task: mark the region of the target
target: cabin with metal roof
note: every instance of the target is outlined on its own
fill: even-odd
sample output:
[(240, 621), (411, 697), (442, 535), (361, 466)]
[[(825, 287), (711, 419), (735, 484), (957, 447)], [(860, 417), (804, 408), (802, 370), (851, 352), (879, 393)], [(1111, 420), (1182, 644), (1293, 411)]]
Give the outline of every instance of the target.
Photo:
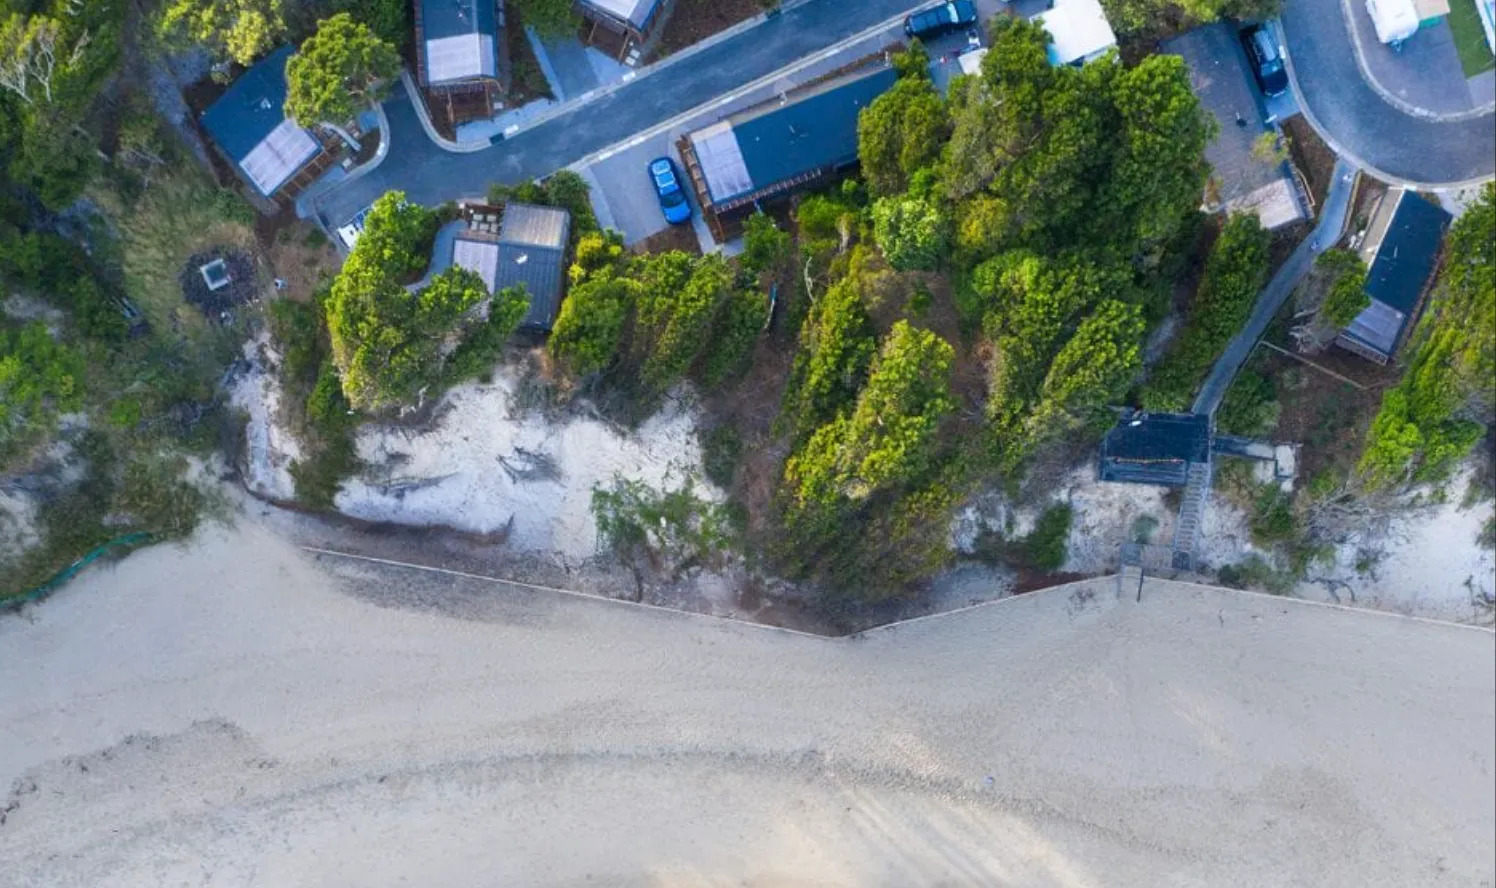
[(1393, 358), (1416, 321), (1435, 266), (1444, 235), (1453, 218), (1442, 208), (1405, 189), (1397, 189), (1384, 197), (1373, 217), (1361, 249), (1361, 255), (1368, 268), (1365, 290), (1372, 302), (1337, 336), (1336, 345), (1380, 364), (1385, 364)]
[(418, 83), (427, 92), (429, 100), (445, 104), (454, 124), (460, 119), (485, 118), (492, 115), (494, 101), (504, 93), (508, 68), (504, 37), (504, 0), (413, 0)]
[(562, 299), (570, 225), (569, 213), (563, 209), (519, 203), (509, 203), (502, 206), (472, 205), (461, 208), (468, 225), (451, 240), (451, 264), (473, 271), (482, 278), (491, 295), (511, 286), (523, 286), (530, 296), (530, 307), (521, 325), (525, 329), (548, 333), (554, 323)]
[(711, 125), (687, 134), (678, 142), (683, 163), (709, 226), (719, 241), (726, 239), (726, 231), (766, 201), (820, 185), (857, 162), (857, 123), (860, 112), (895, 84), (897, 73), (882, 61), (820, 82), (744, 110)]
[(583, 37), (588, 44), (604, 49), (617, 60), (635, 64), (641, 60), (647, 44), (661, 32), (676, 0), (576, 0), (576, 8), (584, 20)]
[(200, 117), (203, 129), (240, 176), (250, 183), (261, 196), (269, 198), (305, 187), (332, 161), (323, 144), (314, 132), (297, 125), (284, 111), (288, 88), (284, 67), (295, 49), (287, 46), (278, 49), (245, 71)]

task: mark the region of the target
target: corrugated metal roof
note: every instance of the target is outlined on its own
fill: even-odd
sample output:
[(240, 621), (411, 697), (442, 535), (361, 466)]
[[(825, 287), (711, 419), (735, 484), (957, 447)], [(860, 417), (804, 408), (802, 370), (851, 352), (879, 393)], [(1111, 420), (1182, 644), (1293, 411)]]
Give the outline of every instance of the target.
[(524, 327), (550, 331), (560, 304), (564, 266), (564, 251), (532, 246), (500, 243), (498, 247), (498, 260), (494, 287), (498, 289), (523, 284), (531, 298), (530, 307), (522, 323)]
[(631, 23), (642, 28), (648, 21), (659, 4), (659, 0), (581, 0), (581, 5), (600, 11), (620, 20)]
[(318, 153), (319, 147), (314, 137), (285, 117), (284, 108), (287, 92), (285, 64), (295, 50), (288, 46), (278, 49), (243, 73), (201, 117), (203, 128), (224, 153), (236, 164), (263, 194), (269, 195)]
[[(857, 121), (860, 111), (893, 86), (898, 76), (892, 68), (882, 65), (821, 83), (802, 92), (755, 106), (728, 119), (738, 152), (735, 158), (724, 144), (717, 153), (721, 161), (716, 173), (724, 191), (738, 178), (734, 166), (740, 159), (750, 186), (733, 193), (718, 193), (718, 185), (711, 184), (712, 172), (707, 174), (714, 201), (720, 203), (738, 195), (756, 191), (816, 170), (839, 167), (854, 163), (857, 157)], [(692, 135), (693, 142), (713, 129), (709, 127)]]
[(500, 226), (499, 239), (506, 243), (563, 249), (567, 243), (569, 224), (569, 213), (560, 208), (518, 203), (507, 203), (504, 208)]
[(691, 134), (690, 138), (713, 201), (720, 202), (733, 196), (753, 190), (753, 184), (730, 123), (725, 121)]
[(421, 32), (424, 39), (423, 53), (425, 57), (424, 75), (426, 86), (482, 77), (497, 77), (497, 41), (499, 31), (495, 0), (423, 0), (420, 4)]
[(1139, 413), (1125, 417), (1103, 437), (1099, 468), (1101, 480), (1118, 482), (1181, 486), (1186, 483), (1189, 464), (1204, 461), (1208, 458), (1210, 441), (1209, 418), (1204, 415)]

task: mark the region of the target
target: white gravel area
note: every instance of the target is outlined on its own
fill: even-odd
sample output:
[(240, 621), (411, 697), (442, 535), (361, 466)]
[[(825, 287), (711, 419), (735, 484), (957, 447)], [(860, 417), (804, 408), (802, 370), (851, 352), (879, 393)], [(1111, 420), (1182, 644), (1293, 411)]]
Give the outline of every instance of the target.
[[(695, 432), (696, 411), (675, 400), (630, 434), (596, 419), (579, 417), (554, 424), (536, 411), (516, 411), (511, 404), (517, 381), (515, 369), (505, 367), (490, 384), (464, 384), (447, 392), (436, 427), (419, 432), (393, 426), (367, 425), (358, 432), (358, 454), (372, 467), (360, 478), (350, 480), (335, 502), (340, 512), (362, 519), (412, 525), (441, 524), (476, 533), (491, 533), (509, 527), (508, 545), (520, 551), (545, 553), (564, 563), (577, 563), (597, 554), (598, 538), (590, 507), (593, 488), (610, 483), (615, 476), (641, 481), (655, 488), (678, 487), (689, 477), (701, 477), (701, 455)], [(709, 498), (718, 494), (702, 481), (696, 487)]]
[[(0, 785), (15, 784), (0, 824), (0, 871), (7, 886), (268, 885), (448, 886), (995, 885), (1094, 888), (1117, 885), (1479, 886), (1495, 879), (1496, 794), (1490, 785), (1496, 736), (1496, 645), (1488, 631), (1177, 584), (1150, 583), (1137, 604), (1106, 579), (1036, 593), (837, 641), (586, 598), (542, 595), (397, 569), (318, 563), (246, 518), (238, 529), (209, 528), (191, 547), (157, 547), (86, 575), (24, 617), (0, 620)], [(375, 590), (427, 601), (450, 593), (492, 599), (498, 616), (484, 623), (366, 600)]]
[(291, 463), (302, 456), (300, 442), (279, 421), (283, 391), (273, 367), (267, 365), (267, 361), (278, 361), (269, 333), (265, 332), (246, 342), (241, 352), (249, 368), (232, 382), (229, 402), (248, 417), (246, 425), (245, 483), (254, 493), (282, 500), (292, 500), (295, 495), (294, 482), (289, 470)]

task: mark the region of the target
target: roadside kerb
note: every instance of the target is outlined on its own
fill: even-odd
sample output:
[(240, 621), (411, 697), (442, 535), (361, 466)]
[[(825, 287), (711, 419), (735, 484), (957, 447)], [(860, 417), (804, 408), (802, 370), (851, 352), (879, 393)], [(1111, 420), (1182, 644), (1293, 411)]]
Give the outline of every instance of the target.
[(1350, 0), (1340, 0), (1341, 9), (1350, 37), (1355, 58), (1363, 79), (1384, 101), (1406, 114), (1437, 122), (1459, 122), (1491, 114), (1496, 108), (1496, 101), (1466, 111), (1453, 113), (1440, 113), (1414, 105), (1402, 99), (1383, 86), (1372, 71), (1366, 57), (1364, 44), (1358, 32)]

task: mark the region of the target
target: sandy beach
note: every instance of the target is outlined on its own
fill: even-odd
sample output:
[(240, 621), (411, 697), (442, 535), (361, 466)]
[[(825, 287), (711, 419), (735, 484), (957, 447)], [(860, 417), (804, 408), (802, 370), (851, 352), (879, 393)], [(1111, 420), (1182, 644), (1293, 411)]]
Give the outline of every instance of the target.
[(0, 807), (0, 870), (7, 885), (447, 885), (997, 885), (1082, 887), (1120, 885), (1478, 886), (1492, 884), (1496, 803), (1491, 776), (1496, 735), (1496, 646), (1489, 631), (1178, 584), (1149, 583), (1139, 603), (1112, 580), (1084, 582), (833, 641), (780, 630), (303, 553), (246, 517), (236, 529), (209, 528), (189, 547), (156, 547), (84, 576), (43, 605), (0, 621), (0, 780), (13, 789)]

